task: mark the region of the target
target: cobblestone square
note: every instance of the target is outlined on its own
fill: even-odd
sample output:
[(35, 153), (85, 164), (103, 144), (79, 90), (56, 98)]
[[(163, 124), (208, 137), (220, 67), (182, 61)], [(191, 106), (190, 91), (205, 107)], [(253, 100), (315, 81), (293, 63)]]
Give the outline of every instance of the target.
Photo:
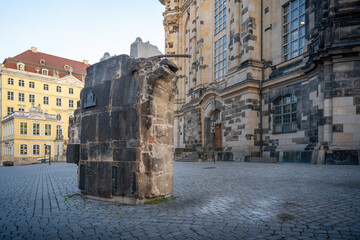
[(360, 166), (309, 165), (305, 164), (269, 164), (238, 162), (198, 163), (175, 162), (173, 198), (161, 203), (138, 206), (120, 206), (113, 203), (96, 201), (82, 198), (77, 187), (77, 167), (73, 164), (59, 163), (0, 168), (0, 229), (0, 239), (175, 239), (360, 239)]

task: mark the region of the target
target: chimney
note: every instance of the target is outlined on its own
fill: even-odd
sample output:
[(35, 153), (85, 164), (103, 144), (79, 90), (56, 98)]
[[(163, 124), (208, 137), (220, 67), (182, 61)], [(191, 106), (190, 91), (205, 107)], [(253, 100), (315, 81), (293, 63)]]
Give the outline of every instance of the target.
[(37, 49), (39, 48), (36, 47), (31, 47), (31, 51), (34, 53), (37, 53)]
[(84, 64), (88, 65), (89, 63), (89, 61), (85, 59), (83, 61)]

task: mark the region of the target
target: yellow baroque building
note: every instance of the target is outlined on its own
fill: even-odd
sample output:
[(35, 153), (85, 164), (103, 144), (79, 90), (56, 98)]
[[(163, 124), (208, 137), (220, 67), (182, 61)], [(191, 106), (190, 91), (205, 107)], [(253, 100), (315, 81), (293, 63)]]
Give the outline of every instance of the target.
[(37, 162), (46, 155), (51, 154), (52, 160), (64, 160), (64, 154), (68, 138), (68, 125), (69, 117), (73, 116), (77, 102), (80, 98), (80, 93), (84, 85), (83, 81), (86, 75), (86, 69), (89, 65), (87, 61), (80, 62), (51, 55), (44, 53), (38, 52), (36, 47), (32, 48), (14, 57), (5, 59), (0, 69), (1, 87), (0, 109), (1, 119), (1, 157), (2, 161), (12, 162), (16, 165), (28, 164)]

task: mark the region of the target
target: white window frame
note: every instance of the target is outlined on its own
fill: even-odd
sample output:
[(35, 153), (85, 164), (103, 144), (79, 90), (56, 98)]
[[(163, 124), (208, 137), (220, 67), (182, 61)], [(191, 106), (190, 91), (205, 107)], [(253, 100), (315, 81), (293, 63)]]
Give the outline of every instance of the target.
[(73, 88), (69, 88), (69, 94), (74, 94), (74, 89)]
[[(22, 135), (28, 135), (28, 123), (27, 122), (19, 122), (19, 134)], [(22, 128), (21, 124), (23, 124), (21, 123), (26, 124), (26, 128), (24, 128), (26, 131), (26, 133), (22, 133)]]
[[(39, 156), (41, 153), (41, 145), (39, 144), (33, 144), (32, 147), (32, 155), (35, 156)], [(37, 148), (38, 153), (34, 153), (34, 149), (35, 151), (34, 147), (37, 146), (38, 146), (38, 150)]]
[(25, 81), (21, 79), (19, 79), (18, 82), (18, 86), (23, 87), (25, 87)]
[[(44, 131), (44, 136), (52, 136), (52, 128), (51, 130), (52, 126), (51, 124), (45, 124)], [(47, 130), (47, 126), (50, 126), (49, 130), (48, 128)], [(48, 134), (48, 130), (49, 132), (51, 134)]]
[[(14, 107), (7, 107), (7, 115), (9, 115), (13, 113), (14, 111)], [(12, 111), (9, 111), (10, 110)]]
[[(19, 144), (19, 155), (25, 156), (28, 155), (28, 145), (26, 144)], [(26, 146), (26, 154), (21, 153), (23, 149), (24, 150), (23, 148), (22, 150), (22, 146)]]
[(7, 100), (14, 101), (14, 92), (12, 91), (7, 91)]
[(7, 81), (8, 79), (7, 84), (10, 85), (14, 85), (14, 79), (12, 78), (8, 78)]
[(43, 90), (48, 91), (49, 91), (49, 85), (48, 84), (44, 84), (43, 86)]
[(56, 92), (61, 93), (62, 91), (62, 87), (60, 86), (56, 86)]
[[(29, 103), (35, 103), (35, 95), (33, 94), (29, 94)], [(33, 100), (32, 98), (33, 96)]]
[[(33, 127), (32, 131), (33, 129), (32, 134), (34, 136), (40, 136), (41, 134), (41, 124), (40, 123), (33, 123), (32, 129)], [(34, 134), (35, 129), (34, 126), (36, 124), (38, 125), (38, 129), (36, 129), (38, 132), (38, 134)]]
[(25, 102), (25, 93), (19, 92), (18, 95), (18, 101), (21, 102)]
[(70, 98), (69, 103), (69, 108), (74, 108), (74, 100), (71, 100)]
[(49, 97), (47, 96), (43, 96), (43, 104), (45, 105), (49, 105)]
[(29, 88), (35, 88), (35, 82), (31, 81), (29, 81)]
[(62, 99), (60, 98), (56, 98), (56, 106), (57, 106), (61, 107), (62, 105)]

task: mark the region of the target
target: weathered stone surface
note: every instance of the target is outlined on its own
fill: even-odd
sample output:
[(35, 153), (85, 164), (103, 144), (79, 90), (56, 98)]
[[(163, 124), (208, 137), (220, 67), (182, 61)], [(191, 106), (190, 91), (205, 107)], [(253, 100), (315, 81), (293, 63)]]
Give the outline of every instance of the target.
[[(124, 203), (137, 204), (143, 202), (147, 199), (159, 198), (171, 195), (173, 187), (173, 165), (172, 161), (173, 141), (173, 127), (174, 97), (176, 86), (176, 80), (175, 73), (178, 67), (168, 60), (161, 60), (157, 58), (136, 60), (126, 55), (122, 55), (105, 60), (89, 67), (85, 85), (86, 85), (81, 94), (81, 105), (76, 116), (81, 121), (78, 130), (81, 136), (76, 136), (80, 141), (78, 146), (80, 159), (79, 174), (79, 187), (84, 195), (95, 198), (112, 199)], [(84, 106), (85, 100), (94, 103)], [(72, 124), (73, 128), (78, 125)]]

